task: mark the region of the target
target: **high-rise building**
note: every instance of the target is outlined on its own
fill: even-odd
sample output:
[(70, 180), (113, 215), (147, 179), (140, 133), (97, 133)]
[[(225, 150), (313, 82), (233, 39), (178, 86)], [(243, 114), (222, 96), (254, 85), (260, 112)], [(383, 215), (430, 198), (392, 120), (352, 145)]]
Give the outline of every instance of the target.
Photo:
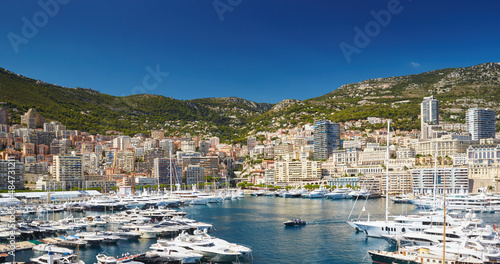
[(131, 138), (127, 136), (121, 136), (114, 139), (113, 140), (113, 148), (117, 148), (119, 150), (125, 150), (128, 148), (130, 148), (131, 140)]
[(338, 149), (341, 147), (340, 140), (340, 125), (327, 120), (320, 120), (315, 123), (314, 130), (314, 159), (318, 160), (327, 159), (332, 153), (334, 149)]
[(75, 155), (71, 155), (65, 156), (55, 155), (54, 158), (55, 177), (57, 181), (65, 182), (66, 188), (70, 189), (78, 185), (83, 179), (82, 156), (74, 154)]
[(428, 130), (427, 125), (435, 125), (439, 124), (439, 101), (432, 96), (428, 97), (424, 97), (422, 102), (421, 105), (421, 138), (425, 139), (428, 138)]
[(494, 138), (496, 129), (496, 115), (494, 110), (481, 108), (472, 108), (467, 111), (466, 116), (466, 124), (468, 132), (471, 134), (471, 140), (478, 140), (484, 138)]
[(205, 182), (205, 179), (204, 168), (199, 165), (193, 165), (189, 164), (184, 170), (183, 172), (184, 174), (185, 184), (188, 185), (203, 183)]
[(171, 155), (175, 155), (175, 141), (171, 139), (164, 139), (159, 142), (160, 149), (161, 148), (164, 150), (167, 157), (171, 154)]
[(0, 160), (0, 190), (6, 190), (10, 189), (15, 188), (14, 190), (24, 190), (24, 170), (25, 172), (24, 163), (12, 160)]
[(181, 141), (181, 150), (185, 152), (195, 152), (196, 150), (196, 146), (195, 141), (189, 140), (191, 141)]
[(181, 184), (182, 178), (182, 168), (178, 164), (177, 159), (161, 158), (155, 158), (154, 160), (153, 177), (158, 180), (160, 184)]

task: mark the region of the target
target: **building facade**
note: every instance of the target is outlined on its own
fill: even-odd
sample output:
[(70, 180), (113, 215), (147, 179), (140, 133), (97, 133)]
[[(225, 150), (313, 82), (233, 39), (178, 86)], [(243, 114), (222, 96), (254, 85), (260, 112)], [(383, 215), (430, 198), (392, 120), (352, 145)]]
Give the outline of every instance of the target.
[(433, 168), (411, 169), (412, 179), (412, 188), (414, 193), (428, 194), (432, 194), (435, 187), (437, 194), (443, 194), (445, 176), (446, 178), (446, 194), (468, 192), (469, 190), (468, 167), (442, 167), (437, 169), (437, 173)]
[(421, 138), (424, 139), (429, 138), (427, 134), (428, 129), (425, 127), (430, 124), (435, 124), (435, 125), (439, 124), (439, 101), (432, 96), (429, 97), (424, 97), (424, 98), (421, 104)]
[(466, 124), (468, 132), (471, 134), (472, 140), (477, 140), (485, 138), (494, 138), (496, 129), (496, 122), (495, 111), (490, 109), (478, 108), (472, 108), (467, 111), (466, 116)]
[(339, 149), (341, 147), (340, 138), (340, 125), (336, 123), (333, 123), (327, 120), (320, 120), (315, 123), (314, 132), (314, 160), (327, 160), (335, 149)]

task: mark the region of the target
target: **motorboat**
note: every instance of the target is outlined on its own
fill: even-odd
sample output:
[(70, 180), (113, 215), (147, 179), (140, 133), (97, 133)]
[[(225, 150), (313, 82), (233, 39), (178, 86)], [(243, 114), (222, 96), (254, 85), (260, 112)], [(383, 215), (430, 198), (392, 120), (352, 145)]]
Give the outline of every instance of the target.
[(61, 240), (58, 244), (58, 246), (71, 247), (73, 248), (85, 246), (88, 244), (87, 241), (85, 241), (74, 236), (68, 236), (66, 237), (61, 237), (62, 241)]
[(330, 199), (345, 199), (347, 198), (347, 194), (352, 191), (351, 189), (347, 188), (338, 188), (333, 191), (326, 194), (325, 193), (325, 198)]
[(178, 246), (183, 247), (196, 253), (203, 255), (207, 261), (218, 262), (230, 262), (239, 261), (239, 259), (243, 254), (239, 251), (231, 248), (226, 245), (216, 244), (217, 241), (214, 241), (208, 238), (204, 238), (203, 236), (184, 234), (181, 234), (172, 241), (172, 243)]
[[(422, 231), (434, 227), (443, 226), (443, 211), (430, 214), (417, 215), (399, 216), (395, 217), (394, 220), (375, 220), (373, 221), (369, 219), (365, 220), (348, 221), (347, 223), (357, 231), (363, 232), (368, 236), (381, 238), (382, 235), (398, 235), (413, 231), (414, 232)], [(476, 218), (475, 214), (467, 213), (464, 218), (458, 218), (449, 214), (446, 216), (446, 226), (479, 226), (483, 224), (483, 220)]]
[(189, 263), (199, 263), (203, 256), (203, 255), (194, 252), (183, 247), (180, 247), (174, 244), (157, 243), (150, 246), (152, 250), (147, 252), (146, 255), (147, 256), (157, 255), (161, 257), (172, 257), (181, 259), (182, 263), (188, 264)]
[(117, 264), (117, 259), (115, 257), (111, 256), (109, 256), (103, 253), (99, 253), (96, 257), (97, 260), (99, 264)]
[(33, 250), (38, 251), (50, 252), (64, 254), (73, 254), (74, 252), (75, 251), (66, 248), (58, 247), (54, 245), (48, 244), (39, 244), (32, 248)]
[(112, 233), (114, 234), (114, 235), (119, 237), (120, 239), (127, 240), (132, 240), (139, 239), (141, 236), (141, 234), (137, 232), (127, 231), (117, 231)]
[(85, 262), (81, 260), (78, 260), (77, 256), (72, 254), (68, 255), (54, 254), (48, 253), (50, 254), (45, 254), (39, 257), (31, 258), (31, 262), (39, 264), (45, 264), (49, 263), (60, 264), (85, 264)]
[(313, 199), (318, 198), (323, 198), (328, 192), (329, 191), (324, 188), (320, 188), (308, 193), (302, 194), (302, 197), (305, 198), (309, 198)]
[(293, 219), (289, 220), (282, 223), (286, 226), (301, 226), (306, 225), (306, 221), (305, 221), (301, 219)]

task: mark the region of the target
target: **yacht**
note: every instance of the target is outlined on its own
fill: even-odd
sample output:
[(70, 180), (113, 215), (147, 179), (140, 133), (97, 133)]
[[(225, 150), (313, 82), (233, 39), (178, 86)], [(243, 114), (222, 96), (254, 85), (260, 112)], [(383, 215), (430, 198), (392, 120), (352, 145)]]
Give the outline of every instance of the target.
[(58, 243), (59, 246), (70, 247), (74, 248), (79, 247), (85, 246), (87, 245), (87, 241), (85, 241), (74, 236), (68, 236), (66, 237), (61, 237), (62, 240)]
[[(500, 239), (497, 238), (497, 232), (490, 226), (482, 227), (466, 228), (459, 226), (455, 227), (447, 227), (445, 235), (446, 237), (446, 242), (461, 242), (468, 239), (474, 239), (483, 245), (488, 246), (500, 246)], [(437, 245), (443, 242), (443, 227), (437, 227), (435, 228), (430, 228), (421, 232), (411, 232), (399, 235), (383, 235), (382, 238), (383, 238), (393, 245), (412, 246), (430, 246)]]
[(105, 253), (99, 253), (96, 257), (97, 260), (99, 264), (143, 264), (142, 262), (134, 261), (133, 259), (138, 256), (136, 255), (127, 255), (129, 254), (122, 255), (122, 257), (118, 259), (112, 256), (109, 256)]
[(94, 200), (87, 201), (84, 206), (86, 210), (99, 211), (110, 211), (114, 210), (116, 211), (121, 210), (125, 210), (126, 208), (127, 203), (125, 202), (118, 202), (114, 200), (108, 199), (92, 199)]
[(74, 252), (75, 251), (66, 248), (58, 247), (54, 245), (46, 244), (40, 244), (32, 248), (33, 250), (38, 251), (50, 252), (64, 254), (73, 254)]
[[(368, 251), (371, 258), (374, 263), (384, 264), (403, 263), (407, 264), (428, 263), (442, 263), (443, 259), (443, 255), (442, 251), (440, 252), (432, 251), (428, 248), (420, 247), (404, 247), (406, 248), (401, 248), (397, 251), (393, 252), (394, 251), (372, 250)], [(486, 262), (473, 256), (462, 254), (457, 255), (449, 253), (445, 253), (445, 263), (450, 264), (481, 264)]]
[[(438, 212), (438, 213), (418, 215), (399, 216), (394, 218), (394, 220), (379, 220), (371, 221), (369, 218), (365, 221), (348, 221), (347, 223), (357, 231), (364, 232), (367, 236), (372, 237), (382, 238), (382, 235), (398, 235), (413, 231), (413, 232), (422, 231), (434, 227), (443, 226), (443, 212)], [(470, 225), (475, 226), (482, 225), (482, 220), (477, 218), (475, 214), (467, 213), (465, 217), (461, 219), (447, 214), (446, 221), (446, 226), (468, 226)]]
[(171, 242), (176, 245), (192, 251), (192, 252), (200, 254), (208, 261), (215, 262), (230, 262), (239, 261), (239, 259), (242, 254), (240, 251), (232, 249), (227, 246), (223, 245), (216, 245), (215, 241), (208, 239), (204, 239), (201, 237), (185, 234), (181, 234)]
[(156, 229), (149, 225), (126, 225), (121, 227), (122, 230), (130, 231), (134, 232), (139, 233), (141, 234), (141, 238), (148, 238), (146, 239), (156, 238), (161, 234), (161, 230)]
[(325, 195), (326, 198), (329, 199), (345, 199), (347, 198), (347, 194), (352, 191), (351, 189), (347, 188), (338, 188), (333, 191), (326, 194)]
[(323, 188), (319, 188), (309, 193), (302, 194), (302, 197), (307, 198), (312, 198), (310, 199), (319, 198), (323, 198), (328, 192), (329, 191)]
[(188, 264), (193, 263), (199, 263), (203, 257), (203, 255), (194, 252), (183, 247), (180, 247), (174, 244), (170, 243), (171, 244), (163, 243), (157, 243), (150, 246), (152, 250), (147, 252), (146, 255), (147, 256), (157, 255), (161, 257), (172, 257), (176, 258), (181, 259), (182, 263)]
[(81, 260), (78, 260), (77, 256), (72, 254), (68, 255), (54, 254), (45, 254), (39, 257), (31, 258), (31, 262), (39, 264), (46, 264), (50, 263), (59, 264), (85, 264), (85, 262)]
[(137, 232), (125, 231), (117, 231), (113, 232), (114, 235), (119, 237), (120, 239), (127, 240), (132, 240), (139, 239), (141, 236), (141, 234)]

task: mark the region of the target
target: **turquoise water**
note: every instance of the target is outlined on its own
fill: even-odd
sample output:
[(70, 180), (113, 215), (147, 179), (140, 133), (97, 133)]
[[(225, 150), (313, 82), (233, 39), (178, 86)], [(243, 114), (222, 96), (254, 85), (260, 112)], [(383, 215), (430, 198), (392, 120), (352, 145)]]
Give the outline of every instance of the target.
[[(215, 204), (183, 207), (178, 210), (187, 211), (187, 217), (200, 221), (212, 223), (215, 229), (213, 235), (232, 242), (251, 246), (253, 250), (253, 263), (263, 264), (280, 263), (372, 263), (367, 251), (373, 249), (388, 249), (388, 244), (384, 240), (366, 237), (363, 233), (355, 233), (353, 229), (345, 223), (352, 209), (354, 219), (362, 212), (362, 219), (366, 219), (368, 211), (371, 219), (384, 219), (385, 199), (380, 199), (357, 202), (353, 210), (354, 200), (297, 199), (269, 197), (245, 197), (245, 199), (226, 201), (222, 204)], [(151, 239), (141, 239), (137, 241), (119, 241), (117, 245), (95, 247), (80, 250), (80, 256), (87, 264), (96, 262), (95, 256), (100, 252), (105, 252), (115, 256), (128, 252), (132, 254), (145, 252), (155, 240)], [(416, 212), (413, 205), (390, 203), (390, 210), (392, 214), (407, 214)], [(282, 222), (292, 218), (301, 218), (307, 221), (307, 225), (300, 227), (285, 227)], [(29, 251), (17, 252), (17, 261), (28, 261), (30, 257), (40, 254)], [(500, 215), (496, 214), (485, 214), (483, 219), (488, 223), (496, 223)], [(118, 226), (109, 226), (112, 230)], [(364, 206), (367, 211), (361, 212)], [(94, 211), (88, 214), (99, 214)], [(65, 213), (56, 217), (64, 217)]]

